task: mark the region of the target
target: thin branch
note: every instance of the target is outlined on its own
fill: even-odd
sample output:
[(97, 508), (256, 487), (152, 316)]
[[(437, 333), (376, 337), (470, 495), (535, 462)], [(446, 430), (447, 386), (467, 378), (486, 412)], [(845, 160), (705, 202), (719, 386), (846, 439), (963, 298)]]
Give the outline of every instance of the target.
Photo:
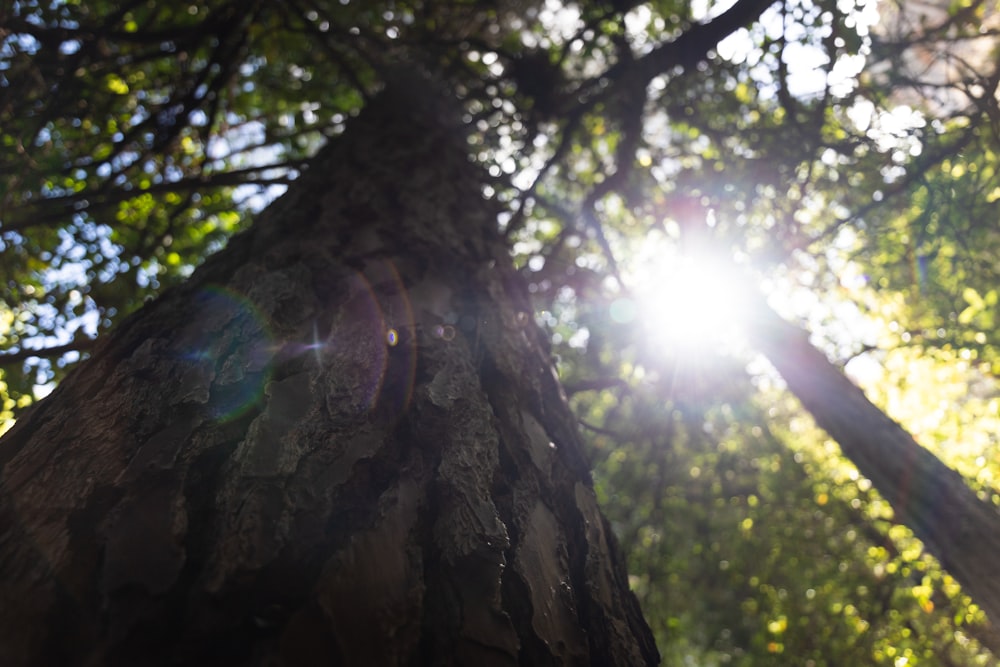
[(688, 28), (674, 40), (660, 45), (639, 59), (618, 63), (609, 68), (604, 74), (583, 84), (581, 92), (589, 97), (609, 88), (601, 83), (616, 80), (623, 76), (637, 78), (646, 84), (657, 76), (679, 67), (687, 71), (707, 59), (710, 52), (724, 39), (739, 29), (753, 25), (769, 7), (776, 4), (775, 0), (740, 0), (729, 9), (707, 23), (696, 24)]
[(271, 170), (283, 170), (299, 169), (304, 162), (297, 160), (288, 162), (215, 173), (210, 175), (198, 175), (176, 181), (153, 184), (146, 188), (129, 190), (118, 188), (105, 193), (99, 193), (83, 191), (72, 195), (43, 199), (32, 205), (22, 207), (19, 211), (21, 221), (6, 222), (0, 228), (2, 232), (18, 231), (63, 221), (73, 212), (85, 210), (91, 212), (98, 211), (145, 194), (155, 194), (247, 185), (289, 185), (294, 179), (286, 175), (263, 177), (264, 173)]
[(577, 393), (588, 391), (601, 391), (612, 388), (628, 387), (628, 382), (619, 377), (604, 377), (572, 382), (564, 382), (563, 387), (567, 395), (571, 396)]
[(608, 436), (620, 442), (625, 442), (625, 437), (623, 434), (597, 426), (582, 419), (577, 419), (578, 423), (586, 429), (602, 435)]
[(22, 348), (15, 351), (8, 351), (0, 352), (0, 367), (6, 367), (33, 357), (52, 359), (74, 351), (82, 353), (91, 349), (96, 341), (84, 335), (78, 335), (70, 342), (60, 345), (41, 348)]

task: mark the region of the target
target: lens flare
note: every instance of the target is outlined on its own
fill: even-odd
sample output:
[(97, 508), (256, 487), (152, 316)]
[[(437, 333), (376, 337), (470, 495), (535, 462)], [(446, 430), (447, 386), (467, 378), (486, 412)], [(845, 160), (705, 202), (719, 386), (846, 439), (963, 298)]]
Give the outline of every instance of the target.
[(747, 316), (748, 303), (745, 297), (746, 278), (730, 265), (707, 254), (682, 254), (667, 251), (659, 254), (659, 260), (643, 262), (631, 281), (634, 286), (631, 299), (612, 304), (611, 316), (620, 322), (623, 317), (633, 318), (642, 329), (647, 340), (654, 346), (662, 346), (671, 354), (722, 352), (741, 345)]

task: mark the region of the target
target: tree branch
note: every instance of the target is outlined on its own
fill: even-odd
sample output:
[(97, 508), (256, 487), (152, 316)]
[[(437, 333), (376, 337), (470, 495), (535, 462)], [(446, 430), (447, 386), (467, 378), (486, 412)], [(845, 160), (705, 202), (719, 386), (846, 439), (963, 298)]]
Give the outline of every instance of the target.
[(49, 359), (58, 357), (66, 353), (75, 351), (82, 353), (87, 351), (93, 347), (95, 340), (83, 335), (78, 335), (71, 341), (65, 344), (50, 347), (38, 348), (22, 348), (15, 351), (8, 351), (0, 352), (0, 367), (7, 366), (34, 357)]

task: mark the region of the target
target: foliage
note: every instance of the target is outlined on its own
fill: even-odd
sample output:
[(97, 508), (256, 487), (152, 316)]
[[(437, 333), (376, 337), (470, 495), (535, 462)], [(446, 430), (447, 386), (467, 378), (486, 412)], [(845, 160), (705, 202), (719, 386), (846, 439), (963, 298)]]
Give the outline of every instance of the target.
[[(997, 414), (1000, 195), (996, 51), (997, 6), (981, 0), (911, 7), (871, 2), (740, 0), (734, 4), (675, 0), (560, 3), (553, 0), (331, 1), (158, 3), (135, 0), (45, 2), (18, 0), (0, 11), (0, 393), (0, 419), (9, 420), (86, 355), (93, 337), (184, 277), (282, 189), (324, 139), (335, 135), (401, 62), (417, 63), (444, 78), (465, 104), (471, 154), (491, 176), (483, 192), (501, 205), (500, 223), (536, 300), (539, 322), (549, 327), (568, 391), (592, 439), (599, 489), (631, 556), (635, 585), (669, 664), (998, 664), (981, 614), (892, 517), (886, 504), (813, 426), (750, 351), (686, 347), (673, 337), (649, 338), (640, 300), (643, 251), (672, 258), (714, 256), (771, 286), (776, 307), (808, 322), (831, 356), (856, 370), (872, 398), (963, 475), (982, 497), (998, 501)], [(699, 314), (676, 312), (678, 330)], [(656, 286), (696, 293), (698, 284)]]

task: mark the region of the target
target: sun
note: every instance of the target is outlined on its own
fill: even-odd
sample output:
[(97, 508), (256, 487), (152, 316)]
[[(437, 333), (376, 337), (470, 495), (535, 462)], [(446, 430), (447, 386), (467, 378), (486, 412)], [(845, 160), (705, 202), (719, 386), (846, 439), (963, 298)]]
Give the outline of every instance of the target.
[(669, 263), (650, 272), (638, 293), (639, 315), (654, 338), (685, 347), (714, 346), (732, 339), (742, 324), (742, 309), (735, 296), (734, 277), (718, 264), (703, 257), (679, 256)]
[(728, 261), (707, 252), (681, 252), (675, 247), (662, 242), (648, 242), (636, 259), (627, 281), (630, 292), (625, 307), (612, 305), (611, 317), (623, 322), (623, 316), (633, 320), (642, 330), (645, 339), (653, 348), (662, 347), (670, 354), (730, 352), (743, 346), (750, 301), (747, 296), (747, 277)]

